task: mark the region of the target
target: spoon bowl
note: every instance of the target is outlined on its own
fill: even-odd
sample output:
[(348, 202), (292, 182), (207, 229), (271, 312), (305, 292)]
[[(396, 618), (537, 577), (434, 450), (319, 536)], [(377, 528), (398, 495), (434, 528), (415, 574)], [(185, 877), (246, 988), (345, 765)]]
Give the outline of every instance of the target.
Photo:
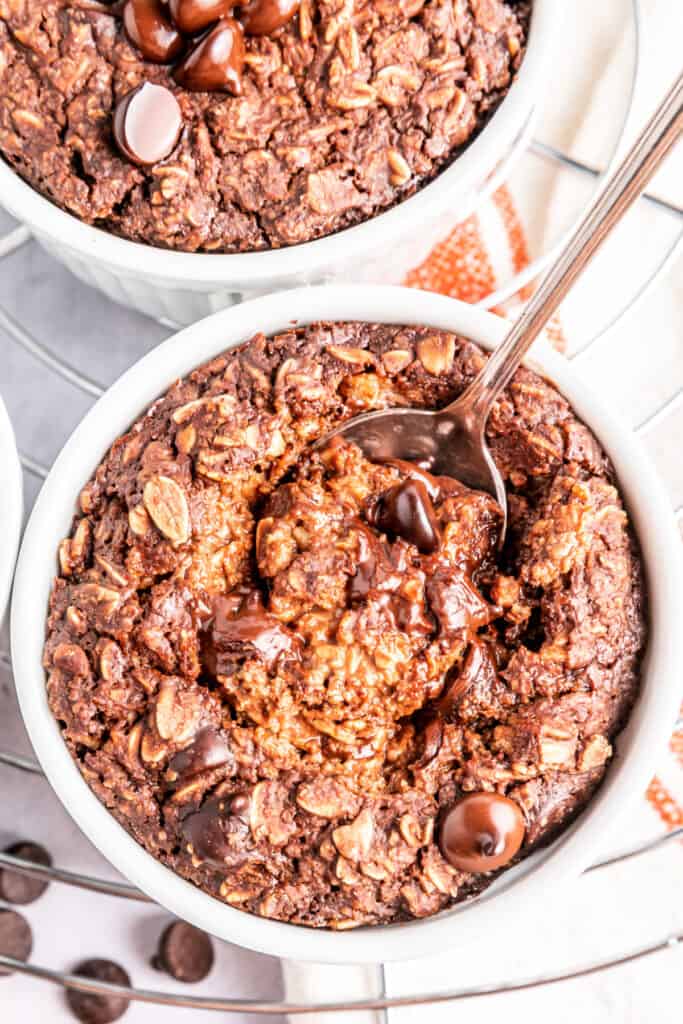
[(507, 336), (463, 394), (447, 407), (437, 412), (398, 408), (364, 414), (349, 421), (324, 439), (323, 444), (340, 435), (356, 443), (368, 458), (378, 461), (398, 459), (415, 463), (439, 475), (451, 476), (467, 486), (489, 492), (498, 502), (504, 514), (500, 542), (504, 541), (507, 523), (507, 502), (504, 481), (489, 451), (485, 436), (486, 423), (493, 404), (512, 377), (530, 347), (606, 238), (642, 192), (683, 131), (683, 77), (681, 73), (627, 154), (589, 207), (565, 246), (550, 266), (521, 316), (511, 328)]
[(383, 462), (399, 460), (413, 463), (437, 476), (449, 476), (474, 489), (485, 491), (495, 498), (503, 511), (503, 526), (501, 536), (504, 536), (507, 517), (507, 502), (504, 482), (490, 452), (483, 433), (483, 422), (480, 431), (473, 419), (469, 388), (462, 396), (444, 410), (434, 411), (405, 408), (394, 408), (372, 412), (355, 417), (318, 443), (322, 447), (334, 437), (340, 437), (359, 446), (368, 458), (376, 462)]

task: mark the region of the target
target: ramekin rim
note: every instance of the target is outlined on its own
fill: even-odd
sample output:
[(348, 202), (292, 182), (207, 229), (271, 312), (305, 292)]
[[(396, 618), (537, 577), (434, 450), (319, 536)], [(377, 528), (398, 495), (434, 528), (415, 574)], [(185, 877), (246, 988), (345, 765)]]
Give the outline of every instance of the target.
[(317, 286), (276, 293), (215, 314), (168, 339), (125, 373), (91, 409), (60, 453), (35, 506), (24, 536), (17, 569), (12, 608), (12, 646), (16, 687), (24, 719), (36, 753), (55, 791), (87, 836), (118, 869), (163, 906), (223, 939), (272, 955), (329, 963), (392, 961), (443, 950), (485, 935), (487, 923), (499, 928), (527, 914), (534, 897), (541, 900), (549, 885), (582, 870), (605, 842), (605, 834), (645, 789), (654, 768), (654, 749), (664, 745), (675, 716), (679, 696), (674, 682), (683, 668), (683, 635), (678, 627), (682, 610), (683, 578), (680, 545), (668, 499), (639, 442), (576, 377), (565, 361), (546, 345), (536, 347), (533, 361), (552, 379), (603, 444), (615, 464), (641, 546), (649, 584), (651, 632), (640, 697), (628, 725), (616, 742), (617, 754), (603, 786), (575, 822), (556, 842), (506, 875), (483, 896), (427, 919), (345, 932), (318, 931), (261, 918), (222, 904), (163, 866), (132, 839), (93, 794), (76, 768), (47, 705), (41, 656), (44, 633), (44, 612), (36, 619), (36, 607), (44, 608), (52, 579), (57, 537), (66, 530), (76, 494), (115, 437), (177, 376), (262, 329), (267, 334), (290, 327), (293, 320), (304, 323), (325, 319), (427, 324), (473, 338), (488, 348), (502, 339), (506, 325), (499, 318), (450, 298), (389, 286)]

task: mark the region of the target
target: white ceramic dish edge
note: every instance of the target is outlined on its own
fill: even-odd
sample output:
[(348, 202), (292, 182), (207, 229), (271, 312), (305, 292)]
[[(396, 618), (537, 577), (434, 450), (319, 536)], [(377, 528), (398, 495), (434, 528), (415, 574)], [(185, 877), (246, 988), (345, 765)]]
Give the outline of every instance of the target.
[(2, 527), (2, 542), (0, 546), (0, 625), (2, 624), (10, 592), (20, 538), (23, 515), (23, 483), (22, 472), (15, 441), (14, 432), (4, 403), (0, 396), (0, 523)]
[(619, 819), (642, 795), (670, 733), (679, 702), (678, 682), (683, 671), (681, 546), (668, 498), (638, 440), (605, 409), (603, 400), (578, 381), (564, 359), (542, 343), (531, 361), (561, 389), (585, 423), (592, 427), (613, 460), (640, 542), (648, 576), (651, 627), (641, 694), (628, 725), (617, 741), (616, 754), (603, 786), (579, 819), (554, 844), (505, 874), (480, 899), (460, 905), (433, 918), (343, 933), (317, 931), (263, 919), (221, 904), (155, 861), (125, 832), (87, 787), (71, 758), (47, 706), (41, 656), (44, 634), (44, 613), (53, 576), (57, 545), (69, 528), (75, 497), (112, 441), (175, 379), (215, 354), (252, 336), (256, 329), (269, 334), (288, 328), (293, 321), (303, 324), (321, 319), (427, 324), (476, 339), (490, 349), (502, 339), (506, 324), (499, 318), (445, 297), (393, 287), (331, 286), (280, 293), (225, 310), (169, 339), (127, 372), (90, 411), (61, 452), (39, 496), (25, 534), (17, 569), (12, 606), (12, 647), (16, 689), (33, 747), (55, 791), (80, 827), (120, 872), (170, 911), (221, 938), (269, 954), (300, 960), (335, 963), (394, 961), (443, 950), (485, 936), (490, 928), (514, 927), (543, 903), (565, 877), (578, 875), (615, 835)]
[(514, 84), (487, 126), (449, 167), (407, 200), (365, 222), (322, 239), (284, 249), (242, 254), (182, 253), (131, 242), (84, 223), (54, 205), (26, 183), (0, 158), (0, 202), (19, 220), (27, 225), (45, 247), (83, 280), (105, 292), (111, 298), (157, 318), (186, 324), (246, 297), (296, 285), (354, 279), (400, 283), (408, 270), (421, 262), (435, 244), (472, 211), (478, 197), (498, 176), (501, 161), (507, 164), (519, 141), (530, 129), (539, 102), (548, 93), (545, 84), (562, 18), (555, 0), (535, 0), (527, 51)]

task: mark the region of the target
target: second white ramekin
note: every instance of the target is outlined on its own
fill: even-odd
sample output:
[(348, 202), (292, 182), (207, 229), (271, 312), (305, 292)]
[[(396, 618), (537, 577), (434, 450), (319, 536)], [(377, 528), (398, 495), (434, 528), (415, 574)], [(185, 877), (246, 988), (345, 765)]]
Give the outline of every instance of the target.
[(683, 672), (683, 575), (680, 540), (668, 499), (639, 440), (606, 409), (603, 396), (586, 388), (566, 362), (546, 344), (537, 346), (531, 362), (564, 393), (581, 419), (593, 430), (612, 460), (641, 548), (647, 576), (650, 627), (640, 695), (628, 725), (615, 742), (616, 753), (601, 789), (573, 825), (550, 846), (504, 874), (484, 895), (430, 918), (348, 932), (318, 931), (277, 922), (239, 911), (207, 895), (157, 862), (118, 824), (83, 781), (48, 707), (42, 658), (47, 602), (56, 568), (56, 552), (71, 523), (76, 497), (113, 441), (180, 375), (260, 331), (271, 334), (319, 320), (348, 320), (427, 325), (456, 332), (492, 349), (507, 331), (504, 320), (451, 299), (411, 290), (387, 287), (340, 286), (299, 289), (254, 300), (217, 314), (170, 338), (123, 375), (93, 407), (62, 450), (40, 494), (27, 527), (17, 569), (12, 608), (12, 648), (15, 683), (24, 719), (35, 751), (53, 788), (82, 830), (122, 874), (172, 912), (223, 939), (272, 955), (293, 959), (332, 963), (396, 961), (470, 944), (494, 931), (509, 930), (511, 943), (518, 939), (520, 922), (547, 908), (548, 900), (560, 899), (563, 881), (579, 874), (618, 834), (619, 821), (642, 796), (670, 734), (680, 699), (679, 683)]
[(534, 0), (527, 50), (516, 80), (486, 128), (450, 166), (412, 197), (372, 219), (328, 237), (285, 249), (230, 255), (174, 252), (128, 241), (88, 225), (54, 205), (29, 186), (0, 158), (0, 204), (31, 229), (38, 241), (80, 279), (104, 292), (109, 298), (158, 319), (182, 325), (255, 295), (303, 284), (346, 281), (401, 283), (409, 270), (420, 263), (438, 241), (446, 236), (504, 178), (532, 127), (539, 103), (545, 96), (554, 43), (562, 15), (555, 0)]

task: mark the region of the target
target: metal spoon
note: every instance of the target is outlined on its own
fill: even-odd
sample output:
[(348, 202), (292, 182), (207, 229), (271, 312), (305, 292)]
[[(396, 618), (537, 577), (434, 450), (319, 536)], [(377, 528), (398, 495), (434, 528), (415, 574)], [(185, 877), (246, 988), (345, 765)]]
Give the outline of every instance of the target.
[(683, 131), (683, 77), (682, 73), (619, 166), (609, 178), (581, 220), (564, 249), (549, 267), (523, 313), (475, 379), (456, 401), (439, 411), (396, 408), (372, 412), (355, 417), (324, 438), (321, 446), (337, 435), (356, 443), (371, 460), (401, 459), (419, 464), (437, 474), (451, 476), (471, 487), (486, 491), (495, 497), (503, 510), (502, 541), (507, 523), (507, 502), (504, 482), (485, 441), (485, 428), (490, 411), (497, 397), (510, 380), (521, 360), (604, 240), (639, 196)]

